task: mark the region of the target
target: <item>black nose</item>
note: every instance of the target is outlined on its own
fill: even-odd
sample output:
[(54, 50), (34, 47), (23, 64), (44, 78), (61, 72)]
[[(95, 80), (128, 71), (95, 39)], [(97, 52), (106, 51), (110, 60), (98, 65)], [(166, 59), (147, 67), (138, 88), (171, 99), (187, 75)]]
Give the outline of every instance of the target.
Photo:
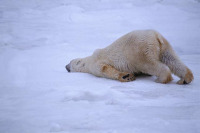
[(70, 71), (70, 64), (69, 64), (65, 66), (66, 69), (69, 73)]

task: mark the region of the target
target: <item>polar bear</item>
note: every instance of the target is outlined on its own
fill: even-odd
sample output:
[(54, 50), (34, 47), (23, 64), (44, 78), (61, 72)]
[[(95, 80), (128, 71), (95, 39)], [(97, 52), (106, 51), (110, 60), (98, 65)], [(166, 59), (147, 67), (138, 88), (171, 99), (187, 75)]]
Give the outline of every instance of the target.
[(103, 77), (118, 80), (122, 82), (126, 82), (135, 80), (135, 74), (141, 73), (155, 76), (157, 77), (156, 82), (162, 83), (166, 84), (172, 80), (171, 72), (181, 78), (176, 84), (186, 84), (190, 83), (193, 79), (193, 75), (191, 71), (178, 57), (168, 42), (161, 34), (154, 30), (136, 30), (138, 31), (133, 31), (121, 37), (114, 42), (106, 48), (96, 50), (92, 55), (84, 58), (80, 58), (72, 60), (66, 67), (68, 72), (78, 72), (89, 73), (99, 77)]

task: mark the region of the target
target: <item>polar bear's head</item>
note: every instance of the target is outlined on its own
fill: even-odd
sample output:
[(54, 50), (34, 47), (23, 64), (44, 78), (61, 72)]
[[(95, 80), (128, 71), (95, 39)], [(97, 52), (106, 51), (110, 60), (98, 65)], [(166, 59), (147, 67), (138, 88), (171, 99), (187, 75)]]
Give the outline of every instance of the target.
[(66, 68), (68, 72), (84, 72), (85, 68), (85, 63), (81, 60), (83, 59), (80, 58), (72, 60), (68, 65), (67, 64), (65, 68)]

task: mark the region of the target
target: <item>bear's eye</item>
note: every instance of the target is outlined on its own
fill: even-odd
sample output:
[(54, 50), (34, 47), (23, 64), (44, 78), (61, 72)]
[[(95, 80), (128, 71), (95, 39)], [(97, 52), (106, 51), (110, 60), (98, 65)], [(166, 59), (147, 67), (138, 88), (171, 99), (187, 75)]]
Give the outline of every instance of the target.
[(79, 61), (75, 64), (77, 65), (80, 64), (81, 61)]

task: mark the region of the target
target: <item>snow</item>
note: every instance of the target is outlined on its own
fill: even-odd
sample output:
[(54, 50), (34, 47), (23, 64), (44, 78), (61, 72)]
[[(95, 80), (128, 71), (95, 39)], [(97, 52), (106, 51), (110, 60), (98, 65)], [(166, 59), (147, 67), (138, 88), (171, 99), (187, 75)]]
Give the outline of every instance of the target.
[[(46, 133), (50, 132), (71, 133), (159, 133), (200, 133), (200, 70), (200, 43), (200, 0), (184, 0), (180, 1), (166, 0), (147, 0), (143, 1), (137, 0), (74, 0), (70, 1), (66, 0), (28, 0), (30, 1), (1, 0), (0, 3), (0, 116), (0, 133)], [(78, 57), (84, 57), (92, 54), (95, 49), (105, 47), (124, 34), (136, 29), (155, 29), (166, 37), (182, 60), (194, 73), (194, 81), (188, 85), (176, 85), (178, 78), (174, 75), (174, 80), (170, 83), (165, 85), (154, 82), (155, 77), (145, 76), (137, 77), (136, 81), (125, 83), (103, 78), (96, 77), (92, 75), (83, 73), (69, 73), (65, 70), (65, 66), (71, 60)]]

